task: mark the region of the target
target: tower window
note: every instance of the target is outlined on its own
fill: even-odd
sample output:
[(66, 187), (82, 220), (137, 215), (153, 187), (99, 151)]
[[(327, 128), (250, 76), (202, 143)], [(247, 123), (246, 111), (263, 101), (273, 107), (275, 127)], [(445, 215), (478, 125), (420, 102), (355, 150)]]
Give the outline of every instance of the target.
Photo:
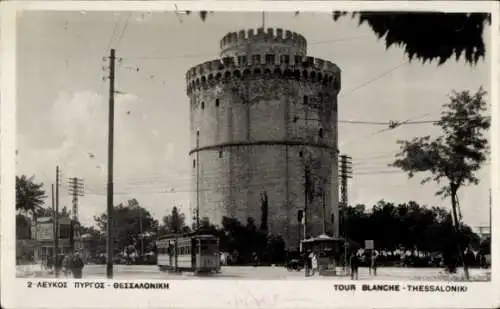
[(303, 100), (304, 105), (307, 105), (308, 103), (308, 96), (304, 95)]
[(303, 157), (303, 151), (299, 151), (299, 157)]
[(196, 166), (196, 161), (197, 160), (193, 159), (193, 168), (197, 167)]
[(281, 55), (280, 60), (281, 64), (289, 64), (290, 60), (290, 56), (288, 55)]
[(218, 107), (219, 107), (219, 99), (216, 99), (215, 102), (215, 106)]
[(302, 62), (302, 56), (297, 56), (296, 54), (295, 59), (295, 65), (301, 64)]
[(321, 127), (319, 130), (319, 134), (318, 132), (320, 138), (323, 138), (323, 130)]
[(275, 64), (275, 55), (273, 54), (266, 54), (266, 64)]
[(219, 158), (222, 158), (223, 157), (223, 153), (221, 149), (219, 152)]
[(201, 108), (204, 109), (204, 102), (201, 102)]
[(246, 65), (247, 63), (247, 57), (245, 56), (239, 56), (238, 59), (239, 65), (242, 66)]
[(253, 55), (252, 58), (252, 63), (255, 64), (260, 64), (261, 60), (261, 56), (259, 55)]

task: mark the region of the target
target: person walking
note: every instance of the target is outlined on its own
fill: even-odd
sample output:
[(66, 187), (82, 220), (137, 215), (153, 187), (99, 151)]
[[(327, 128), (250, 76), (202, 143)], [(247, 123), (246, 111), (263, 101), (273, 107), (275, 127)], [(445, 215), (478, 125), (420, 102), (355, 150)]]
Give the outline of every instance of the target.
[(354, 279), (357, 280), (358, 278), (358, 274), (359, 262), (358, 257), (355, 253), (351, 253), (350, 259), (351, 275), (351, 279), (354, 280)]
[(306, 276), (309, 276), (311, 272), (312, 268), (312, 260), (313, 252), (309, 251), (307, 255), (306, 256), (306, 266), (305, 273), (306, 271)]
[(377, 276), (377, 266), (378, 255), (376, 251), (373, 251), (371, 255), (370, 266), (370, 274), (373, 269), (373, 272), (374, 276)]
[(52, 273), (54, 263), (52, 255), (48, 255), (47, 258), (47, 268), (49, 273)]
[(66, 277), (69, 276), (70, 270), (70, 260), (71, 258), (69, 254), (65, 254), (62, 263), (63, 272)]
[(84, 266), (84, 263), (78, 251), (76, 252), (75, 253), (73, 258), (71, 261), (71, 267), (73, 275), (74, 279), (78, 279), (82, 278), (82, 274)]
[(314, 276), (316, 272), (317, 270), (319, 274), (318, 265), (318, 257), (316, 253), (312, 252), (311, 255), (311, 275)]

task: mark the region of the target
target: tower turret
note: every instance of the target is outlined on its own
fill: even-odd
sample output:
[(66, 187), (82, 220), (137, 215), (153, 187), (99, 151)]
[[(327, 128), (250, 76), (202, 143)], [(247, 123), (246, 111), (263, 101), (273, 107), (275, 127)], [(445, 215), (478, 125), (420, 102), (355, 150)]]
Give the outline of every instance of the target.
[(256, 33), (254, 29), (244, 30), (237, 32), (231, 32), (224, 36), (220, 42), (221, 53), (221, 57), (226, 57), (230, 56), (234, 57), (243, 56), (247, 56), (251, 54), (260, 54), (264, 59), (266, 54), (283, 55), (290, 55), (305, 56), (307, 53), (307, 41), (303, 36), (297, 33), (279, 28), (275, 29), (271, 27), (264, 31), (264, 28), (258, 28)]

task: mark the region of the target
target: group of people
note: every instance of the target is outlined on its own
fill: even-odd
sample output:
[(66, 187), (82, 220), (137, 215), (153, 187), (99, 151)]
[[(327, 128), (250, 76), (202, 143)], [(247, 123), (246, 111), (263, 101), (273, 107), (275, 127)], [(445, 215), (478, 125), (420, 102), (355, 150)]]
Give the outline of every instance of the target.
[(72, 274), (74, 278), (82, 278), (84, 265), (84, 262), (80, 255), (81, 254), (77, 251), (73, 254), (59, 254), (54, 257), (50, 255), (46, 257), (44, 267), (50, 271), (56, 270), (61, 270), (66, 277)]
[(307, 263), (306, 272), (306, 276), (313, 276), (317, 273), (319, 274), (318, 256), (316, 252), (312, 251), (311, 250), (307, 256), (306, 263)]
[[(350, 275), (351, 273), (351, 279), (358, 279), (358, 270), (361, 263), (361, 259), (359, 255), (355, 252), (354, 252), (350, 254), (349, 262), (351, 270)], [(369, 267), (369, 274), (377, 276), (377, 272), (378, 262), (377, 264), (378, 255), (376, 251), (372, 251), (369, 255), (369, 260), (370, 258), (368, 269)]]

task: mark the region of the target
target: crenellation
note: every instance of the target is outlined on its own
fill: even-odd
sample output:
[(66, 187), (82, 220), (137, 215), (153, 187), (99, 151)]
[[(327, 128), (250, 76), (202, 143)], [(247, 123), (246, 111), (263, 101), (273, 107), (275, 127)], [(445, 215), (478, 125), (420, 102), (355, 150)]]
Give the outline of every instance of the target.
[[(275, 54), (268, 54), (272, 59), (265, 57), (261, 57), (261, 62), (250, 65), (242, 65), (233, 57), (226, 57), (205, 62), (192, 68), (187, 71), (186, 76), (188, 87), (188, 93), (196, 85), (198, 85), (210, 75), (222, 77), (223, 76), (226, 81), (232, 77), (239, 78), (259, 78), (261, 75), (256, 76), (255, 72), (269, 72), (273, 75), (278, 76), (288, 76), (305, 80), (311, 80), (321, 83), (334, 86), (340, 84), (334, 82), (340, 80), (340, 69), (334, 63), (318, 58), (310, 57), (294, 56), (289, 63), (276, 63), (281, 60)], [(247, 74), (241, 73), (248, 67), (250, 67)], [(215, 78), (218, 82), (221, 78)]]
[(276, 33), (276, 39), (279, 41), (283, 40), (283, 31), (285, 31), (281, 28), (277, 28)]
[(307, 41), (303, 36), (295, 32), (288, 30), (284, 30), (280, 28), (274, 29), (276, 28), (258, 28), (256, 29), (240, 30), (238, 33), (234, 32), (228, 33), (220, 41), (221, 54), (235, 52), (241, 54), (245, 52), (247, 46), (254, 46), (266, 44), (270, 46), (274, 46), (277, 48), (285, 48), (295, 50), (295, 53), (305, 54), (307, 50)]
[(267, 28), (267, 38), (268, 40), (272, 40), (274, 37), (275, 39), (274, 28)]
[(238, 39), (239, 41), (243, 41), (247, 39), (246, 32), (245, 30), (240, 30), (238, 34)]

